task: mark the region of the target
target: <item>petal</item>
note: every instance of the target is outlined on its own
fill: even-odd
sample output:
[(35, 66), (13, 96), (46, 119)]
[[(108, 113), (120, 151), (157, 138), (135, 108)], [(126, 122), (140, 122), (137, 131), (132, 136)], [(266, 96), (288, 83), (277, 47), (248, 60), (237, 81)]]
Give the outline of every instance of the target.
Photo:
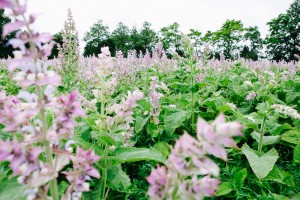
[(98, 179), (100, 178), (100, 174), (99, 173), (95, 168), (91, 168), (90, 170), (85, 173), (88, 175), (94, 177)]
[(10, 33), (16, 30), (17, 29), (18, 29), (25, 25), (25, 22), (21, 21), (18, 21), (10, 23), (4, 25), (3, 30), (2, 38), (3, 37), (4, 37)]

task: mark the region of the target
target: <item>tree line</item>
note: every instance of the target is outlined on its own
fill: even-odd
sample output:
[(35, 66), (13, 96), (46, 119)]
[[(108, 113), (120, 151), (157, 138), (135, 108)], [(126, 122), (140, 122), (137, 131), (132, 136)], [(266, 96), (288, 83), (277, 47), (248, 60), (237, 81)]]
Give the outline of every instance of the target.
[[(210, 31), (203, 33), (195, 29), (191, 29), (187, 35), (192, 41), (194, 46), (194, 50), (197, 55), (202, 55), (204, 48), (209, 43), (210, 56), (216, 58), (235, 59), (242, 58), (255, 60), (267, 58), (268, 59), (278, 61), (282, 60), (287, 61), (297, 60), (300, 53), (298, 46), (300, 46), (300, 0), (295, 0), (290, 6), (288, 10), (267, 23), (269, 30), (269, 34), (263, 39), (257, 26), (251, 27), (245, 27), (240, 20), (226, 20), (219, 30), (215, 31)], [(145, 54), (147, 50), (151, 51), (158, 42), (161, 42), (166, 53), (170, 58), (176, 51), (180, 56), (184, 54), (181, 42), (183, 35), (180, 29), (180, 25), (176, 22), (162, 28), (157, 32), (152, 28), (150, 22), (144, 22), (140, 30), (135, 26), (131, 28), (120, 22), (111, 33), (108, 26), (101, 20), (99, 20), (91, 26), (89, 31), (85, 33), (83, 39), (86, 43), (83, 54), (85, 56), (97, 56), (100, 52), (101, 47), (109, 46), (112, 56), (115, 56), (117, 51), (122, 51), (125, 57), (129, 51), (136, 50), (135, 52)], [(0, 57), (5, 58), (11, 55), (11, 49), (5, 45), (7, 38), (0, 41)], [(62, 46), (63, 40), (61, 33), (54, 34), (54, 40)], [(10, 20), (2, 16), (3, 12), (0, 12), (1, 26)], [(55, 47), (50, 58), (57, 57), (58, 51)]]

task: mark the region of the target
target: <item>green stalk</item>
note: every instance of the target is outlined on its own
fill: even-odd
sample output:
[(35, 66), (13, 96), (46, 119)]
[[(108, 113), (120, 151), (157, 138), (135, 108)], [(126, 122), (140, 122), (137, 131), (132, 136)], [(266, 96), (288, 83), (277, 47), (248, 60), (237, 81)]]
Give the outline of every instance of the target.
[[(38, 102), (41, 106), (40, 113), (40, 117), (42, 124), (42, 132), (44, 139), (44, 143), (46, 158), (47, 161), (50, 166), (53, 167), (53, 160), (52, 153), (49, 141), (47, 139), (47, 123), (45, 113), (45, 108), (43, 102), (42, 103), (43, 95), (42, 88), (39, 86), (35, 86), (36, 90), (36, 93), (38, 97)], [(56, 178), (50, 181), (50, 190), (53, 200), (59, 200), (57, 182)], [(31, 51), (34, 52), (38, 51), (37, 50), (35, 45), (31, 40), (29, 43)], [(33, 39), (33, 36), (30, 28), (28, 23), (26, 23), (26, 27), (30, 38)], [(37, 70), (37, 65), (36, 67), (37, 59), (39, 58), (34, 58), (35, 69)], [(23, 13), (22, 17), (25, 22), (27, 22), (25, 15)], [(16, 2), (19, 6), (19, 1), (17, 1)]]
[[(104, 147), (104, 152), (102, 164), (101, 174), (100, 185), (99, 196), (99, 200), (104, 200), (105, 198), (105, 193), (107, 177), (107, 159), (109, 148), (106, 144)], [(104, 133), (105, 121), (105, 101), (103, 96), (101, 96), (101, 127), (102, 133)]]
[(193, 62), (191, 58), (190, 62), (191, 68), (191, 75), (192, 73), (191, 80), (191, 96), (192, 94), (191, 99), (192, 112), (191, 123), (191, 134), (193, 133), (193, 129), (194, 119), (195, 106), (194, 91), (193, 92), (195, 79), (194, 76), (194, 71)]
[(102, 170), (100, 182), (100, 192), (99, 190), (100, 195), (99, 196), (99, 200), (105, 200), (105, 193), (107, 177), (107, 159), (106, 159), (108, 154), (109, 148), (106, 144), (104, 152), (104, 158), (102, 164)]
[(260, 136), (259, 140), (259, 144), (258, 149), (259, 155), (261, 155), (263, 143), (264, 129), (265, 125), (266, 117), (264, 117), (263, 120), (261, 127)]
[[(41, 105), (40, 113), (40, 117), (42, 124), (42, 132), (44, 139), (44, 145), (45, 149), (46, 159), (48, 163), (51, 167), (55, 167), (53, 165), (53, 160), (52, 153), (51, 149), (50, 144), (46, 137), (47, 137), (47, 123), (45, 114), (45, 110), (44, 106), (42, 102), (43, 94), (42, 96), (42, 91), (40, 86), (36, 86), (36, 90), (38, 97), (39, 104)], [(53, 198), (53, 200), (59, 200), (57, 182), (56, 178), (50, 181), (50, 191)]]

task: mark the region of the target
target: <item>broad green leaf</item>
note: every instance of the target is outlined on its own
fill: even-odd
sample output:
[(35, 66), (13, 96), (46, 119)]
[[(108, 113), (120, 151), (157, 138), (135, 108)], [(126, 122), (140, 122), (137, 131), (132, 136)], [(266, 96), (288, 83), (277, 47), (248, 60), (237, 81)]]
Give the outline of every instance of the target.
[[(263, 136), (262, 142), (263, 146), (265, 146), (273, 144), (277, 142), (280, 138), (280, 136)], [(254, 132), (251, 133), (252, 138), (256, 140), (258, 143), (260, 139), (260, 133)]]
[(58, 186), (58, 192), (59, 196), (63, 196), (65, 193), (69, 185), (67, 181), (62, 181)]
[(242, 151), (248, 160), (252, 169), (257, 177), (260, 179), (265, 178), (273, 168), (278, 158), (278, 153), (274, 148), (269, 151), (261, 156), (259, 156), (257, 155), (255, 150), (251, 149), (247, 144), (244, 144), (242, 148)]
[(117, 144), (117, 143), (113, 138), (108, 135), (103, 135), (97, 138), (101, 143), (102, 143), (109, 146), (116, 146)]
[(165, 164), (166, 160), (162, 154), (156, 149), (140, 148), (130, 147), (126, 147), (128, 148), (119, 148), (115, 150), (114, 155), (109, 157), (109, 161), (110, 160), (115, 164), (129, 162), (134, 162), (147, 160), (151, 160)]
[(284, 133), (281, 137), (282, 140), (293, 144), (300, 144), (300, 130), (298, 129), (296, 130), (290, 130)]
[(234, 178), (233, 178), (234, 180), (236, 190), (237, 189), (241, 189), (244, 184), (244, 181), (247, 176), (247, 169), (245, 168), (239, 171), (234, 174)]
[(225, 113), (225, 112), (233, 110), (229, 105), (225, 104), (226, 105), (223, 105), (217, 108), (217, 110), (218, 110), (223, 113)]
[(299, 193), (294, 196), (293, 197), (291, 200), (299, 200), (300, 198), (300, 193)]
[(294, 152), (293, 157), (295, 162), (300, 162), (300, 144), (299, 144), (294, 148)]
[(121, 169), (121, 165), (116, 165), (118, 166), (114, 166), (107, 170), (107, 186), (112, 189), (121, 192), (126, 192), (128, 188), (131, 184), (131, 181), (128, 175)]
[(288, 104), (292, 102), (298, 97), (300, 96), (300, 93), (298, 92), (288, 92), (286, 97), (286, 101)]
[(291, 187), (293, 187), (295, 185), (294, 180), (292, 175), (288, 173), (283, 170), (281, 170), (276, 166), (274, 166), (274, 167), (268, 175), (264, 179), (264, 180), (268, 180), (276, 182), (283, 184), (285, 184)]
[(181, 126), (183, 122), (189, 118), (189, 112), (182, 110), (175, 110), (175, 112), (166, 112), (164, 120), (164, 126), (165, 130), (168, 135), (172, 135), (174, 133), (175, 129)]
[(149, 119), (151, 117), (143, 118), (139, 116), (137, 116), (135, 122), (135, 132), (138, 133), (141, 131)]
[(89, 142), (87, 142), (81, 138), (77, 136), (75, 136), (71, 139), (73, 140), (80, 146), (84, 147), (85, 150), (91, 149), (95, 150), (94, 151), (97, 155), (101, 156), (103, 155), (103, 151), (100, 147), (99, 149), (99, 145), (96, 145)]
[(273, 135), (278, 135), (282, 132), (281, 131), (285, 130), (289, 130), (293, 128), (293, 127), (288, 124), (289, 123), (284, 123), (286, 124), (283, 124), (279, 126), (275, 126), (275, 128), (270, 131), (270, 134)]
[(289, 200), (290, 198), (280, 195), (273, 193), (272, 194), (274, 198), (274, 200)]
[(148, 123), (146, 126), (146, 130), (148, 135), (149, 135), (153, 138), (157, 137), (160, 133), (160, 130), (158, 126), (157, 126), (152, 122), (153, 123)]
[(216, 196), (221, 196), (225, 195), (229, 193), (233, 190), (232, 186), (230, 182), (222, 182), (216, 192)]
[(156, 149), (160, 152), (161, 152), (164, 157), (167, 158), (170, 152), (170, 150), (169, 146), (167, 142), (159, 142), (155, 144), (154, 147)]
[(3, 200), (26, 200), (25, 194), (24, 193), (26, 189), (25, 187), (17, 182), (17, 178), (15, 177), (11, 179), (6, 180), (8, 181), (2, 182), (0, 184), (0, 199)]

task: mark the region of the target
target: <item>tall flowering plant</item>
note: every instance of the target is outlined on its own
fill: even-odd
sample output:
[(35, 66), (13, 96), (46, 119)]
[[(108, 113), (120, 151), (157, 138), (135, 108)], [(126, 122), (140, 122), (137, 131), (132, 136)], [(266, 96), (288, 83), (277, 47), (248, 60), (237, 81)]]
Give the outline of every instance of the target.
[(227, 160), (227, 155), (225, 147), (237, 147), (232, 137), (235, 136), (241, 135), (242, 126), (237, 122), (226, 122), (224, 114), (220, 114), (212, 124), (208, 124), (205, 120), (199, 118), (197, 124), (197, 137), (196, 139), (186, 133), (179, 138), (170, 154), (165, 167), (158, 166), (157, 169), (152, 170), (151, 174), (147, 179), (150, 184), (149, 192), (148, 193), (151, 199), (159, 200), (160, 199), (168, 199), (172, 200), (179, 199), (200, 200), (206, 197), (213, 196), (220, 182), (217, 178), (219, 175), (219, 168), (215, 162), (208, 157), (208, 155), (212, 155), (225, 161)]
[[(59, 200), (57, 184), (56, 180), (60, 174), (60, 172), (71, 160), (73, 164), (73, 168), (67, 171), (63, 172), (70, 183), (70, 185), (62, 199), (80, 199), (82, 192), (90, 190), (88, 181), (91, 177), (100, 178), (99, 172), (91, 165), (100, 158), (93, 151), (77, 148), (75, 157), (73, 154), (73, 149), (69, 146), (70, 142), (67, 142), (65, 146), (62, 143), (62, 139), (68, 139), (72, 137), (75, 124), (74, 118), (81, 116), (86, 116), (80, 104), (76, 99), (78, 95), (77, 91), (59, 97), (55, 97), (55, 88), (61, 84), (61, 78), (55, 71), (49, 70), (48, 62), (42, 62), (41, 59), (47, 57), (51, 52), (53, 44), (51, 35), (46, 33), (39, 33), (34, 31), (30, 26), (36, 21), (36, 14), (31, 14), (26, 18), (26, 4), (18, 0), (0, 0), (0, 8), (6, 8), (10, 10), (10, 16), (15, 20), (4, 26), (3, 37), (15, 30), (24, 27), (25, 31), (20, 31), (16, 34), (16, 38), (10, 40), (9, 44), (20, 50), (14, 51), (14, 57), (8, 65), (10, 71), (16, 71), (14, 80), (18, 82), (22, 89), (17, 96), (7, 95), (5, 90), (0, 91), (0, 123), (5, 126), (4, 131), (12, 133), (14, 140), (0, 141), (0, 161), (9, 161), (12, 172), (12, 176), (18, 176), (18, 182), (27, 187), (27, 199), (47, 199), (52, 197), (53, 200)], [(47, 118), (48, 113), (57, 117), (50, 124)], [(30, 93), (27, 88), (34, 85), (35, 93)]]

